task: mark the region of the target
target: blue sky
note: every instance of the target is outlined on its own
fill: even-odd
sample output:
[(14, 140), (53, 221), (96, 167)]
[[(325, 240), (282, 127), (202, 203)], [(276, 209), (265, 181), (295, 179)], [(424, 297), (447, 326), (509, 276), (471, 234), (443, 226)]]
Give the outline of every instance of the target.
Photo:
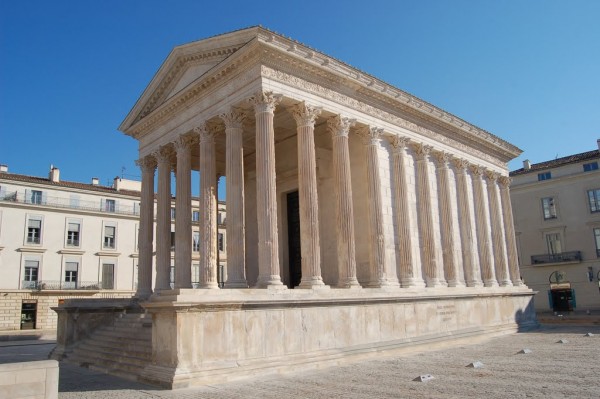
[(521, 167), (521, 161), (527, 157), (534, 163), (596, 148), (596, 139), (600, 138), (600, 1), (516, 1), (427, 1), (304, 1), (300, 2), (234, 1), (212, 2), (175, 0), (33, 1), (0, 1), (0, 163), (7, 164), (10, 172), (40, 176), (46, 175), (51, 163), (61, 168), (61, 179), (88, 182), (94, 175), (104, 184), (123, 173), (132, 178), (141, 175), (134, 163), (138, 149), (135, 141), (116, 130), (174, 46), (225, 32), (259, 24), (331, 55), (452, 113), (520, 147), (525, 153), (509, 164), (510, 170)]

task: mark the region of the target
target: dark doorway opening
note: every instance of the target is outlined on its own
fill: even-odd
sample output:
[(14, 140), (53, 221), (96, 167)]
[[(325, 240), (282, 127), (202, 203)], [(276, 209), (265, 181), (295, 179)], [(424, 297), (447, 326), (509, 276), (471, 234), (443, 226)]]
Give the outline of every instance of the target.
[(298, 191), (287, 193), (287, 211), (288, 233), (289, 272), (288, 288), (293, 288), (299, 285), (301, 280), (301, 249), (300, 226), (299, 203), (299, 195)]
[(26, 303), (22, 303), (21, 318), (21, 330), (27, 330), (36, 328), (37, 303), (33, 302), (34, 303)]

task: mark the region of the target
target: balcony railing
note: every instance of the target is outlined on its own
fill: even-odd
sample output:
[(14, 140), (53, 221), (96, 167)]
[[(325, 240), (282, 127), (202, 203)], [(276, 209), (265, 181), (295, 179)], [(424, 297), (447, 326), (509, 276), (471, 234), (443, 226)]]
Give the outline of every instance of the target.
[(33, 205), (82, 210), (111, 213), (115, 214), (130, 215), (139, 216), (139, 206), (130, 206), (119, 203), (118, 206), (108, 205), (99, 200), (95, 201), (76, 200), (66, 197), (61, 197), (45, 196), (42, 198), (29, 196), (23, 191), (14, 191), (16, 192), (6, 193), (0, 197), (0, 201), (11, 202)]
[(553, 254), (533, 255), (531, 257), (531, 265), (552, 263), (571, 262), (578, 262), (582, 261), (582, 256), (581, 251), (568, 251), (570, 252), (565, 252)]
[(108, 288), (102, 288), (102, 282), (92, 281), (71, 282), (61, 281), (41, 280), (43, 281), (22, 281), (21, 289), (29, 289), (41, 291), (48, 290), (91, 290), (112, 289), (112, 287)]

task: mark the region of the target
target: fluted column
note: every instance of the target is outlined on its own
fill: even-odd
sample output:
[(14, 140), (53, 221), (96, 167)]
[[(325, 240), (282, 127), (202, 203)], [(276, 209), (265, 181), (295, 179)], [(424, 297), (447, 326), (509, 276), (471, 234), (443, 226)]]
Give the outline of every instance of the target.
[(366, 286), (371, 287), (399, 286), (396, 274), (391, 275), (387, 269), (385, 249), (385, 235), (383, 221), (383, 210), (381, 192), (381, 185), (379, 169), (379, 149), (381, 137), (383, 133), (383, 129), (374, 127), (365, 127), (359, 131), (365, 145), (366, 149), (368, 197), (369, 227), (370, 249), (370, 280)]
[(436, 287), (441, 285), (437, 264), (432, 215), (432, 211), (429, 176), (429, 157), (432, 147), (416, 142), (413, 146), (417, 160), (417, 194), (419, 230), (421, 241), (421, 258), (425, 275), (425, 279), (427, 287)]
[(194, 141), (192, 137), (186, 136), (181, 136), (174, 143), (177, 164), (176, 171), (176, 204), (175, 227), (175, 240), (176, 244), (175, 253), (175, 288), (192, 288), (191, 281), (191, 249), (192, 241), (191, 218), (191, 148)]
[(166, 290), (170, 289), (171, 245), (171, 219), (170, 215), (171, 207), (171, 162), (172, 150), (167, 147), (163, 147), (153, 154), (157, 161), (158, 165), (158, 197), (157, 201), (156, 256), (156, 268), (155, 291), (160, 290)]
[(500, 184), (500, 190), (504, 227), (508, 258), (508, 262), (510, 277), (514, 286), (522, 286), (523, 284), (520, 273), (516, 241), (516, 237), (510, 195), (510, 188), (511, 179), (507, 176), (501, 176), (498, 180)]
[(498, 286), (493, 265), (492, 250), (489, 238), (489, 220), (485, 205), (483, 186), (483, 168), (476, 165), (470, 165), (473, 182), (474, 199), (476, 223), (476, 230), (478, 245), (479, 260), (483, 282), (486, 287)]
[(497, 280), (500, 286), (512, 286), (510, 279), (506, 254), (506, 248), (505, 237), (503, 233), (503, 223), (500, 206), (499, 199), (497, 181), (499, 174), (488, 170), (485, 174), (487, 181), (487, 185), (488, 197), (491, 225), (493, 252), (494, 250), (494, 263)]
[(442, 244), (443, 266), (446, 280), (449, 287), (455, 287), (465, 285), (460, 280), (457, 265), (455, 261), (454, 224), (453, 221), (449, 184), (448, 165), (451, 155), (440, 151), (433, 152), (437, 165), (436, 171), (438, 192), (438, 203), (440, 218), (440, 223)]
[(153, 252), (154, 216), (154, 180), (156, 165), (156, 160), (151, 156), (147, 156), (135, 162), (141, 168), (142, 174), (142, 187), (140, 207), (140, 218), (138, 242), (139, 259), (138, 266), (138, 281), (136, 293), (136, 297), (143, 299), (149, 297), (152, 293), (152, 274)]
[(232, 109), (227, 113), (220, 115), (225, 124), (226, 144), (226, 168), (227, 188), (226, 193), (227, 215), (228, 221), (226, 227), (227, 279), (225, 283), (225, 288), (248, 288), (245, 272), (245, 248), (244, 181), (243, 150), (243, 143), (242, 138), (245, 115), (240, 110)]
[(400, 282), (403, 287), (424, 287), (425, 284), (413, 261), (411, 230), (414, 223), (412, 220), (409, 205), (405, 160), (406, 156), (406, 147), (410, 140), (404, 137), (392, 136), (390, 139), (390, 143), (393, 149), (392, 151), (393, 163), (392, 178), (395, 182), (394, 187), (394, 197), (396, 210), (395, 219), (398, 237), (397, 240), (398, 246), (396, 250), (400, 268)]
[(314, 126), (316, 118), (321, 114), (321, 108), (308, 105), (303, 102), (292, 108), (292, 113), (297, 125), (299, 206), (300, 210), (301, 256), (301, 281), (298, 288), (308, 288), (324, 286), (321, 269), (319, 223), (316, 166), (314, 135)]
[(459, 223), (461, 243), (461, 248), (465, 280), (467, 287), (479, 287), (483, 285), (480, 275), (478, 264), (478, 259), (473, 245), (472, 220), (469, 201), (467, 175), (466, 170), (469, 164), (465, 159), (452, 158), (456, 173), (456, 181), (457, 201), (459, 213)]
[(361, 288), (356, 276), (355, 239), (351, 176), (348, 140), (349, 129), (355, 124), (355, 120), (337, 116), (328, 120), (328, 129), (332, 135), (333, 151), (333, 161), (334, 185), (336, 201), (336, 235), (338, 262), (338, 288)]
[(217, 198), (215, 142), (214, 137), (216, 133), (215, 130), (205, 124), (194, 129), (199, 136), (200, 146), (200, 260), (200, 279), (199, 284), (200, 288), (214, 289), (218, 288), (217, 271), (217, 221), (216, 217), (217, 213)]
[(284, 288), (280, 276), (279, 253), (277, 223), (277, 211), (274, 131), (273, 121), (275, 109), (282, 97), (271, 92), (259, 92), (251, 100), (254, 104), (256, 123), (256, 165), (257, 199), (258, 243), (258, 254), (259, 274), (257, 282), (258, 287), (274, 287)]

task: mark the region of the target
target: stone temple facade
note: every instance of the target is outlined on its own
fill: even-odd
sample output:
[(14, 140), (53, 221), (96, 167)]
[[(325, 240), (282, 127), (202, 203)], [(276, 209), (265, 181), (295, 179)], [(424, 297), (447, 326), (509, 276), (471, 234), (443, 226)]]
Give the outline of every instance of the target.
[[(518, 148), (461, 119), (327, 55), (261, 27), (251, 27), (174, 48), (119, 129), (139, 141), (139, 163), (143, 175), (140, 225), (138, 294), (141, 306), (152, 315), (152, 360), (138, 375), (144, 380), (171, 387), (208, 383), (247, 375), (319, 366), (426, 342), (463, 339), (535, 325), (531, 291), (520, 279), (510, 199), (507, 162), (521, 153)], [(170, 227), (171, 171), (176, 170), (176, 217), (189, 214), (191, 184), (200, 185), (201, 231), (200, 288), (191, 289), (191, 231), (189, 217), (176, 218), (175, 290), (168, 286)], [(227, 233), (227, 279), (222, 290), (217, 287), (216, 183), (220, 176), (226, 177)], [(67, 304), (58, 310), (64, 322), (63, 334), (59, 331), (59, 353), (66, 354), (76, 338), (66, 320), (82, 307)], [(152, 228), (154, 190), (158, 191), (155, 234)], [(191, 181), (191, 170), (200, 170), (200, 181)]]

